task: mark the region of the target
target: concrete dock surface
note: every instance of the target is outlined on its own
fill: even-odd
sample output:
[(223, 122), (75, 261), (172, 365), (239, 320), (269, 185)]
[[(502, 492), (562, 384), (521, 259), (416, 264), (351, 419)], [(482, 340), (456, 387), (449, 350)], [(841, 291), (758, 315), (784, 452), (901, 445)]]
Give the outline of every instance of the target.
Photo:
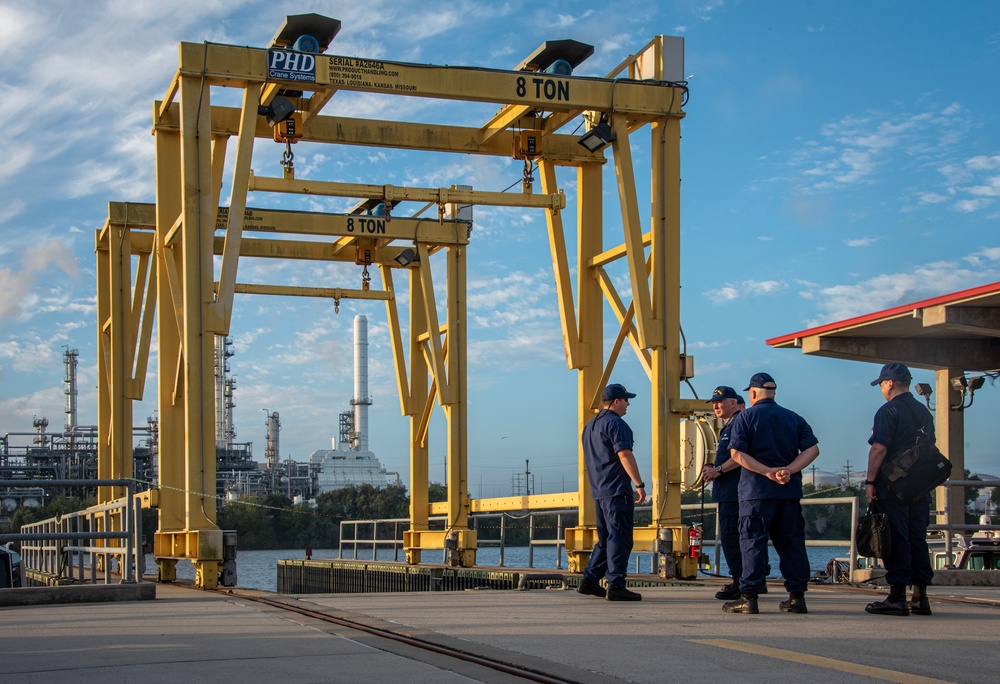
[[(1000, 679), (997, 635), (1000, 615), (1000, 590), (993, 587), (931, 587), (933, 616), (882, 617), (865, 614), (863, 607), (883, 593), (837, 585), (814, 585), (807, 595), (808, 615), (779, 613), (778, 603), (787, 597), (778, 583), (760, 598), (760, 615), (726, 615), (714, 595), (722, 583), (711, 579), (683, 586), (645, 587), (642, 602), (618, 603), (554, 588), (525, 591), (470, 590), (460, 592), (280, 595), (251, 590), (205, 591), (159, 583), (154, 601), (7, 607), (0, 609), (0, 684), (66, 682), (171, 682), (182, 681), (307, 683), (312, 682), (519, 682), (527, 679), (346, 626), (348, 622), (413, 638), (419, 642), (526, 669), (555, 681), (592, 683), (700, 681), (741, 682), (992, 682)], [(339, 625), (254, 601), (260, 596), (339, 619)]]

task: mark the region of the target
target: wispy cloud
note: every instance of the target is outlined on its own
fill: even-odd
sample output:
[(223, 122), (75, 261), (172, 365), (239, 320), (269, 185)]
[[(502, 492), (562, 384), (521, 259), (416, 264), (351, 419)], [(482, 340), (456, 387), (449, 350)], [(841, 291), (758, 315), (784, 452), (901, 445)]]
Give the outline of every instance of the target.
[(864, 238), (850, 239), (844, 240), (844, 244), (850, 247), (862, 247), (869, 246), (876, 243), (878, 240), (877, 238), (865, 237)]
[(11, 316), (20, 316), (27, 319), (35, 312), (34, 303), (38, 302), (38, 297), (31, 294), (37, 280), (53, 266), (72, 278), (77, 274), (77, 260), (71, 249), (64, 241), (50, 240), (37, 245), (28, 247), (21, 260), (21, 269), (0, 268), (0, 321)]
[(972, 114), (957, 102), (935, 109), (926, 109), (915, 113), (872, 111), (848, 116), (821, 126), (815, 137), (800, 140), (798, 147), (784, 156), (784, 172), (766, 182), (780, 181), (791, 184), (799, 200), (807, 196), (823, 196), (833, 192), (869, 186), (891, 187), (892, 180), (903, 171), (914, 173), (919, 180), (900, 190), (898, 199), (910, 202), (901, 211), (912, 211), (917, 207), (940, 205), (960, 213), (973, 213), (995, 206), (1000, 193), (1000, 154), (979, 154), (962, 159), (957, 152), (968, 130), (974, 125)]
[(818, 315), (806, 324), (812, 326), (845, 319), (994, 281), (1000, 278), (1000, 247), (985, 248), (956, 261), (938, 261), (919, 266), (911, 271), (880, 274), (855, 283), (824, 286), (808, 286), (799, 293), (802, 297), (815, 301)]
[(972, 213), (994, 205), (996, 197), (1000, 197), (1000, 174), (995, 173), (1000, 167), (1000, 155), (976, 155), (966, 159), (940, 165), (936, 168), (946, 186), (943, 193), (925, 193), (918, 196), (921, 203), (950, 203), (951, 208), (960, 213)]
[(519, 325), (531, 320), (550, 319), (553, 315), (553, 309), (547, 300), (551, 299), (554, 288), (550, 275), (540, 271), (532, 273), (514, 272), (495, 277), (471, 280), (468, 286), (468, 306), (470, 318), (476, 325), (485, 328), (502, 328), (513, 325)]
[(698, 18), (705, 21), (711, 20), (715, 12), (723, 7), (725, 3), (724, 0), (707, 0), (696, 5), (693, 10), (693, 14)]
[(44, 340), (36, 336), (22, 336), (20, 340), (0, 342), (0, 358), (9, 362), (12, 368), (19, 371), (31, 371), (42, 365), (54, 363), (57, 357), (53, 343), (49, 340)]
[(951, 104), (935, 110), (927, 110), (914, 113), (890, 113), (875, 111), (850, 115), (822, 126), (816, 138), (803, 140), (797, 149), (787, 155), (787, 163), (793, 174), (792, 181), (799, 193), (821, 192), (878, 182), (882, 173), (907, 165), (925, 164), (935, 158), (940, 158), (957, 143), (968, 124), (968, 118), (962, 106)]
[(714, 302), (719, 303), (752, 297), (773, 295), (788, 290), (788, 285), (785, 281), (771, 280), (762, 281), (754, 280), (744, 280), (736, 283), (728, 283), (719, 288), (706, 291), (705, 295)]

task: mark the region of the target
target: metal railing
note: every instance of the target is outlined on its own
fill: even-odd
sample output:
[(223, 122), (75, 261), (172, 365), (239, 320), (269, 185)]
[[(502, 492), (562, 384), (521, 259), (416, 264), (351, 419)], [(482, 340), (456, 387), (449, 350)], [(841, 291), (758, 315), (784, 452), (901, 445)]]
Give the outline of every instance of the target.
[[(528, 519), (528, 568), (534, 568), (534, 549), (542, 547), (555, 547), (556, 553), (555, 568), (561, 569), (565, 550), (564, 519), (568, 516), (575, 522), (578, 509), (557, 509), (513, 514), (509, 512), (481, 513), (469, 515), (471, 529), (480, 529), (487, 520), (499, 519), (499, 537), (492, 539), (477, 539), (478, 548), (498, 548), (500, 567), (505, 567), (505, 550), (507, 546), (507, 519)], [(402, 533), (410, 526), (407, 518), (391, 519), (342, 521), (340, 525), (339, 558), (357, 560), (359, 549), (370, 549), (372, 560), (377, 559), (378, 550), (391, 548), (394, 552), (392, 560), (398, 562), (403, 548)], [(850, 547), (850, 568), (857, 566), (854, 534), (858, 518), (858, 499), (854, 497), (835, 497), (818, 499), (801, 499), (802, 506), (817, 505), (851, 505), (851, 537), (846, 540), (806, 540), (807, 546), (828, 547)], [(714, 567), (720, 567), (721, 547), (718, 538), (718, 512), (716, 503), (682, 504), (681, 509), (686, 512), (699, 511), (715, 516), (715, 539), (703, 541), (704, 546), (714, 546)], [(542, 527), (537, 524), (536, 518), (556, 516), (555, 538), (541, 536)], [(435, 525), (443, 529), (446, 520), (445, 516), (435, 516), (428, 519), (432, 529)], [(658, 556), (652, 552), (649, 573), (657, 573)], [(640, 554), (635, 556), (635, 572), (640, 573)], [(636, 507), (636, 512), (651, 512), (651, 506)], [(447, 562), (447, 551), (442, 549), (442, 562)]]
[[(806, 539), (806, 547), (849, 547), (849, 566), (853, 571), (857, 566), (857, 558), (855, 536), (858, 518), (858, 498), (849, 496), (844, 497), (814, 498), (804, 498), (800, 500), (802, 507), (826, 505), (850, 505), (851, 511), (850, 538), (845, 540), (835, 539)], [(712, 540), (702, 542), (705, 546), (714, 546), (714, 567), (719, 568), (722, 550), (718, 535), (719, 524), (717, 503), (704, 503), (704, 508), (706, 512), (710, 510), (714, 512), (716, 537)], [(701, 509), (703, 504), (694, 504), (692, 505), (682, 505), (682, 510)], [(654, 565), (656, 561), (654, 553)]]
[[(134, 482), (126, 479), (95, 479), (91, 480), (53, 480), (27, 481), (5, 480), (4, 485), (10, 487), (110, 486), (127, 488), (127, 495), (121, 499), (22, 526), (20, 534), (0, 534), (0, 544), (10, 541), (21, 541), (22, 573), (27, 576), (31, 573), (37, 573), (57, 582), (61, 580), (96, 583), (100, 574), (104, 584), (112, 584), (114, 575), (112, 565), (116, 565), (120, 583), (141, 583), (143, 559), (141, 544), (141, 508), (135, 506)], [(121, 529), (113, 531), (115, 519)]]
[[(944, 538), (946, 559), (954, 559), (954, 536), (962, 536), (962, 541), (967, 544), (964, 539), (962, 532), (972, 532), (992, 530), (1000, 530), (1000, 525), (966, 524), (932, 524), (928, 526), (928, 531), (942, 531)], [(991, 480), (949, 480), (942, 484), (943, 487), (995, 487), (1000, 486), (1000, 480), (993, 479)], [(950, 512), (950, 497), (945, 497), (945, 507), (943, 511), (932, 511), (932, 514), (941, 515), (948, 519)]]
[[(563, 532), (565, 528), (563, 521), (566, 515), (577, 515), (576, 509), (564, 509), (531, 512), (515, 516), (505, 512), (473, 514), (469, 516), (471, 528), (477, 530), (485, 527), (484, 523), (494, 519), (498, 520), (499, 536), (493, 539), (481, 538), (477, 540), (477, 548), (498, 548), (499, 567), (505, 567), (505, 551), (507, 547), (507, 518), (523, 519), (527, 517), (529, 521), (528, 558), (528, 567), (533, 568), (535, 547), (556, 547), (556, 569), (561, 568), (565, 542)], [(391, 519), (341, 521), (340, 526), (339, 557), (358, 560), (358, 549), (371, 549), (372, 559), (377, 559), (377, 553), (380, 548), (393, 550), (393, 561), (399, 561), (400, 552), (403, 548), (402, 532), (409, 528), (409, 520), (405, 518)], [(556, 516), (556, 537), (550, 538), (541, 536), (541, 528), (536, 525), (536, 516)], [(446, 520), (446, 516), (433, 516), (428, 519), (429, 526), (443, 529)], [(392, 525), (392, 537), (380, 536), (379, 531), (387, 532)], [(442, 562), (447, 562), (447, 551), (442, 549)], [(372, 536), (358, 536), (367, 533), (370, 525)]]

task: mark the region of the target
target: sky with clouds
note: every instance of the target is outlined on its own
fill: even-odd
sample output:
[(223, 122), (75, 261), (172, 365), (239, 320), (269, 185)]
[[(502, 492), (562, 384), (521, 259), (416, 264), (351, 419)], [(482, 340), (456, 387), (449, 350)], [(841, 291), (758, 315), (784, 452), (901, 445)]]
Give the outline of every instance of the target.
[[(80, 351), (80, 423), (96, 423), (96, 340), (93, 235), (106, 218), (108, 201), (154, 201), (154, 160), (150, 111), (176, 71), (179, 41), (265, 46), (287, 12), (318, 12), (343, 21), (331, 53), (406, 62), (512, 68), (544, 40), (570, 38), (595, 45), (595, 53), (576, 73), (601, 77), (657, 34), (684, 36), (690, 96), (682, 126), (682, 326), (698, 373), (691, 383), (701, 398), (721, 383), (743, 388), (752, 372), (765, 369), (778, 379), (779, 401), (807, 417), (821, 441), (818, 467), (835, 473), (864, 464), (871, 419), (882, 398), (869, 384), (877, 367), (767, 348), (768, 337), (1000, 280), (1000, 65), (1000, 13), (990, 0), (820, 3), (711, 0), (600, 3), (371, 0), (365, 3), (302, 2), (292, 6), (246, 0), (0, 2), (0, 99), (5, 105), (0, 146), (0, 432), (26, 432), (37, 415), (58, 429), (65, 419), (63, 349)], [(531, 210), (477, 207), (469, 261), (470, 490), (473, 496), (505, 495), (528, 459), (539, 490), (560, 491), (575, 483), (576, 375), (566, 370), (544, 216)], [(305, 460), (314, 449), (327, 448), (353, 392), (352, 330), (354, 314), (364, 313), (370, 325), (371, 448), (388, 468), (408, 477), (407, 423), (400, 415), (383, 306), (344, 301), (336, 314), (328, 302), (237, 296), (233, 327), (237, 441), (252, 441), (257, 460), (264, 460), (264, 408), (282, 415), (281, 457)], [(482, 190), (519, 192), (521, 161), (301, 144), (294, 150), (298, 178), (431, 187), (466, 184)], [(326, 107), (325, 114), (480, 126), (497, 107), (342, 92)], [(358, 280), (354, 266), (243, 261), (240, 281), (309, 285)], [(987, 384), (967, 415), (967, 463), (974, 471), (1000, 472), (986, 417), (1000, 408), (1000, 389)], [(335, 198), (266, 198), (267, 206), (342, 213), (353, 202)], [(641, 388), (628, 417), (636, 430), (638, 462), (648, 472), (649, 419)], [(281, 145), (258, 140), (252, 166), (261, 175), (280, 175)], [(432, 479), (443, 480), (443, 422), (438, 411), (431, 428)], [(631, 387), (649, 387), (639, 364), (624, 353), (613, 378)], [(137, 425), (155, 410), (155, 362), (145, 397), (135, 412)], [(605, 182), (609, 224), (618, 205), (613, 183)], [(649, 160), (640, 135), (633, 137), (637, 168)], [(237, 92), (213, 94), (215, 104), (235, 104)], [(628, 289), (625, 272), (610, 272), (620, 292)], [(575, 176), (558, 178), (572, 202)], [(917, 381), (931, 381), (931, 372), (916, 371)]]

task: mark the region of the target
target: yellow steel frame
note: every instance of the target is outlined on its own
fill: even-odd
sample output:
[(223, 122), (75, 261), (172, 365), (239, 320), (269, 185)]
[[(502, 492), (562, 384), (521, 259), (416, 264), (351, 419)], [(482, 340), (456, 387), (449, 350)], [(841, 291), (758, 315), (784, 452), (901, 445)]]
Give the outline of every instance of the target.
[[(179, 68), (163, 99), (153, 105), (156, 164), (156, 205), (110, 205), (108, 222), (98, 234), (98, 311), (101, 342), (101, 426), (107, 437), (100, 468), (106, 477), (130, 472), (130, 400), (141, 398), (154, 309), (158, 305), (160, 457), (159, 530), (154, 545), (161, 580), (174, 579), (174, 563), (183, 557), (195, 563), (200, 587), (215, 587), (221, 560), (221, 531), (216, 527), (213, 367), (214, 335), (229, 335), (235, 293), (383, 300), (386, 306), (402, 414), (410, 418), (410, 527), (403, 538), (408, 562), (419, 563), (422, 549), (441, 549), (451, 541), (460, 565), (474, 565), (477, 534), (467, 526), (471, 511), (579, 506), (580, 526), (565, 532), (571, 570), (581, 570), (595, 541), (593, 504), (580, 450), (578, 493), (472, 501), (468, 495), (466, 314), (467, 224), (443, 218), (457, 203), (536, 207), (545, 212), (567, 364), (578, 373), (578, 428), (592, 417), (626, 338), (635, 350), (651, 381), (653, 523), (636, 534), (636, 549), (650, 550), (659, 530), (670, 529), (680, 577), (695, 574), (686, 557), (687, 534), (680, 521), (679, 407), (680, 361), (679, 338), (679, 128), (682, 88), (663, 81), (663, 36), (658, 36), (604, 78), (575, 78), (525, 72), (373, 62), (366, 66), (382, 70), (378, 84), (351, 78), (344, 65), (356, 58), (318, 55), (315, 82), (269, 80), (266, 49), (181, 43)], [(257, 106), (270, 101), (283, 86), (305, 92), (293, 101), (303, 114), (303, 141), (501, 156), (511, 155), (514, 128), (526, 120), (545, 137), (538, 166), (542, 193), (504, 194), (452, 188), (416, 188), (341, 183), (255, 176), (251, 169), (254, 139), (273, 137)], [(500, 103), (502, 109), (481, 128), (366, 120), (322, 115), (320, 111), (339, 89)], [(353, 261), (357, 245), (375, 248), (383, 289), (307, 288), (236, 282), (240, 257)], [(438, 219), (392, 219), (375, 235), (349, 230), (348, 217), (246, 208), (248, 190), (264, 193), (328, 194), (389, 202), (416, 201), (438, 205)], [(585, 111), (608, 118), (617, 137), (612, 146), (623, 233), (623, 243), (607, 250), (603, 243), (602, 172), (605, 152), (590, 153), (558, 129)], [(448, 501), (428, 504), (428, 424), (436, 402), (447, 422)], [(557, 165), (577, 168), (577, 297), (575, 301), (562, 212), (567, 202), (555, 179)], [(642, 228), (630, 136), (648, 125), (650, 130), (652, 207), (647, 232)], [(409, 281), (409, 338), (402, 336), (394, 285), (396, 240), (414, 244), (420, 259), (407, 269)], [(625, 259), (633, 299), (626, 307), (603, 269), (615, 260)], [(612, 352), (604, 356), (603, 300), (607, 299), (620, 326)], [(219, 207), (228, 141), (236, 137), (228, 209)], [(213, 87), (242, 88), (244, 100), (239, 108), (212, 105)], [(445, 260), (444, 306), (439, 312), (430, 258)], [(446, 530), (429, 530), (431, 512), (447, 516)], [(133, 254), (137, 260), (136, 284), (129, 283)], [(289, 240), (284, 235), (308, 235), (310, 240)], [(222, 255), (216, 278), (213, 256)]]

